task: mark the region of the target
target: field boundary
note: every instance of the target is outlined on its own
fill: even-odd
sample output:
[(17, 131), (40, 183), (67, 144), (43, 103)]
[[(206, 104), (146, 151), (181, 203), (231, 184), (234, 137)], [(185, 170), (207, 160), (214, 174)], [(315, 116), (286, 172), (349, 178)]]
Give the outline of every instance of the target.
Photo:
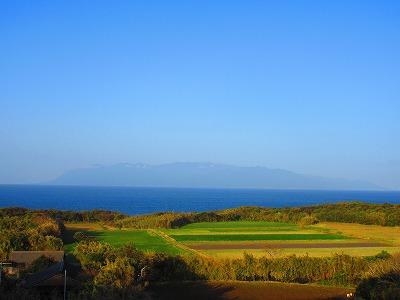
[(146, 230), (150, 233), (152, 233), (162, 238), (172, 245), (180, 249), (205, 258), (209, 258), (211, 257), (201, 252), (184, 245), (178, 242), (174, 239), (168, 235), (159, 230), (153, 229), (148, 229)]

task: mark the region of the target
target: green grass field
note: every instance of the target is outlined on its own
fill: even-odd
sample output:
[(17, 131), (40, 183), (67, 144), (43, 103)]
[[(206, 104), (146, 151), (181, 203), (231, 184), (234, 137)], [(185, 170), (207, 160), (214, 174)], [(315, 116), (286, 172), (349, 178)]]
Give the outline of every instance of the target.
[[(180, 254), (182, 251), (161, 237), (145, 230), (131, 230), (103, 229), (99, 227), (88, 228), (83, 225), (80, 229), (79, 224), (69, 225), (67, 223), (67, 230), (69, 230), (72, 236), (74, 232), (83, 231), (89, 236), (93, 237), (98, 240), (105, 242), (117, 247), (128, 243), (132, 243), (139, 249), (145, 251), (150, 251), (167, 253), (173, 255)], [(65, 245), (66, 251), (71, 252), (76, 244), (70, 240)]]
[(179, 229), (209, 229), (213, 230), (218, 229), (237, 229), (242, 228), (246, 229), (253, 228), (269, 229), (276, 228), (286, 228), (284, 229), (291, 228), (296, 229), (298, 226), (294, 224), (275, 222), (257, 221), (233, 221), (229, 222), (202, 222), (189, 224), (182, 227)]
[[(177, 229), (166, 229), (162, 231), (178, 242), (209, 256), (220, 257), (242, 257), (244, 252), (251, 253), (257, 256), (267, 255), (280, 256), (296, 254), (298, 255), (327, 256), (337, 253), (346, 253), (350, 255), (369, 256), (374, 255), (384, 250), (392, 253), (397, 251), (396, 247), (379, 238), (379, 233), (375, 233), (375, 238), (366, 239), (355, 235), (358, 227), (354, 226), (354, 231), (348, 230), (344, 231), (336, 230), (337, 226), (332, 228), (325, 224), (320, 226), (315, 225), (302, 228), (295, 224), (252, 221), (237, 221), (235, 222), (207, 222), (190, 224)], [(376, 241), (383, 244), (377, 246)], [(346, 227), (352, 228), (352, 224)], [(363, 231), (368, 229), (363, 227)]]
[(326, 232), (320, 230), (305, 228), (300, 228), (297, 224), (292, 224), (275, 222), (253, 221), (237, 221), (233, 222), (205, 222), (189, 224), (178, 229), (172, 229), (163, 231), (179, 242), (226, 241), (224, 242), (235, 241), (288, 241), (301, 240), (305, 241), (322, 240), (339, 240), (348, 239), (344, 235)]
[(134, 243), (137, 248), (141, 250), (151, 251), (158, 252), (163, 252), (171, 254), (178, 254), (181, 252), (179, 250), (168, 243), (162, 238), (158, 236), (150, 234), (147, 230), (120, 230), (118, 231), (99, 231), (91, 232), (91, 235), (97, 239), (108, 243), (114, 246), (119, 246), (123, 245), (127, 243)]
[[(117, 247), (129, 242), (134, 243), (137, 248), (145, 251), (164, 252), (173, 255), (187, 253), (218, 257), (241, 257), (244, 251), (258, 256), (265, 255), (283, 256), (292, 254), (316, 256), (328, 256), (334, 253), (345, 253), (350, 255), (369, 256), (376, 254), (383, 250), (393, 253), (397, 251), (399, 245), (390, 241), (386, 238), (399, 235), (397, 228), (372, 227), (367, 225), (332, 223), (325, 223), (301, 228), (295, 224), (252, 221), (237, 221), (233, 222), (206, 222), (189, 224), (177, 229), (121, 230), (91, 223), (83, 224), (67, 224), (67, 233), (66, 250), (72, 252), (74, 245), (72, 237), (75, 231), (85, 231), (88, 235)], [(373, 236), (365, 235), (373, 229)]]

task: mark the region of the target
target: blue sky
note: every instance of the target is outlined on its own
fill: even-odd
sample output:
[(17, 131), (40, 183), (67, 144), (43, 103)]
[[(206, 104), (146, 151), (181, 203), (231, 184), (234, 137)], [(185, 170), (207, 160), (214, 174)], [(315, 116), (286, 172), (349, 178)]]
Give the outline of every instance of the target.
[(59, 175), (65, 170), (97, 164), (128, 162), (160, 163), (179, 161), (205, 161), (249, 166), (260, 165), (315, 175), (368, 180), (386, 187), (400, 189), (400, 2), (396, 1), (1, 1), (0, 6), (0, 183), (24, 183), (45, 181)]

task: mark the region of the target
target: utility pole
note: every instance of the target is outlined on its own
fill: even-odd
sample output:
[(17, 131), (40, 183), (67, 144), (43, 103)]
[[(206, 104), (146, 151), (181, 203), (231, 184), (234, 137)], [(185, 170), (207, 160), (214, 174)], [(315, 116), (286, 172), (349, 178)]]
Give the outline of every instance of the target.
[(66, 291), (67, 277), (67, 272), (65, 268), (64, 273), (64, 300), (66, 300)]

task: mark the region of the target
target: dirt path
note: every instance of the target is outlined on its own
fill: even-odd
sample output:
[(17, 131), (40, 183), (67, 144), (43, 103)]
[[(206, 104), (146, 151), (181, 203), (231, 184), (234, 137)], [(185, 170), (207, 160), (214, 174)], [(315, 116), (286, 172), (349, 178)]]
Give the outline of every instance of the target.
[(159, 230), (153, 229), (148, 229), (147, 231), (162, 238), (175, 247), (190, 253), (204, 257), (210, 258), (209, 257), (209, 256), (196, 250), (197, 249), (189, 248), (189, 247), (178, 242), (174, 239), (169, 236), (163, 232)]
[(338, 243), (334, 244), (330, 243), (281, 243), (277, 244), (267, 243), (234, 243), (230, 242), (228, 243), (204, 243), (194, 244), (190, 245), (191, 248), (197, 250), (217, 250), (240, 249), (280, 249), (309, 248), (350, 248), (373, 247), (384, 247), (389, 245), (377, 242), (369, 242), (347, 243)]

